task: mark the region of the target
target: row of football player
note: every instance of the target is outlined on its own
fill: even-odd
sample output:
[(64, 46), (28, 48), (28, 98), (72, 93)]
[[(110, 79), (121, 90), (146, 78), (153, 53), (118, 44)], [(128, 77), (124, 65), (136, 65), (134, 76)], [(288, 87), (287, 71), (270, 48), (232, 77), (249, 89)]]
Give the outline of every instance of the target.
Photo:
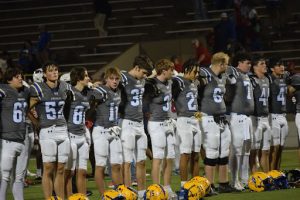
[[(137, 171), (141, 170), (137, 178), (141, 181), (139, 185), (140, 193), (144, 193), (143, 179), (145, 166), (145, 135), (143, 130), (141, 106), (143, 97), (149, 105), (151, 113), (148, 126), (148, 130), (151, 136), (154, 160), (153, 161), (152, 175), (153, 181), (159, 183), (159, 167), (163, 158), (167, 157), (164, 180), (165, 187), (171, 192), (170, 183), (171, 167), (174, 156), (174, 135), (172, 123), (170, 123), (170, 108), (172, 92), (171, 80), (173, 72), (173, 64), (165, 59), (158, 61), (155, 66), (157, 74), (155, 78), (149, 80), (144, 88), (144, 77), (153, 69), (147, 57), (142, 56), (137, 58), (131, 71), (140, 75), (131, 75), (130, 71), (121, 75), (117, 69), (111, 68), (106, 71), (105, 76), (106, 84), (84, 92), (77, 92), (88, 100), (84, 101), (78, 97), (80, 107), (73, 106), (74, 110), (70, 114), (69, 121), (75, 125), (83, 125), (84, 111), (88, 106), (89, 93), (94, 101), (92, 105), (96, 107), (96, 119), (93, 132), (93, 136), (95, 147), (95, 154), (97, 167), (96, 172), (96, 181), (100, 192), (104, 192), (103, 172), (106, 159), (109, 152), (113, 170), (113, 179), (116, 184), (122, 182), (120, 168), (123, 161), (121, 142), (118, 136), (119, 129), (116, 125), (117, 121), (118, 105), (121, 99), (117, 89), (120, 78), (122, 75), (122, 84), (127, 98), (122, 124), (122, 137), (125, 165), (125, 181), (129, 173), (126, 173), (126, 164), (132, 160), (135, 147), (139, 152), (136, 158), (138, 163)], [(52, 191), (52, 172), (55, 166), (53, 162), (58, 154), (58, 161), (56, 178), (60, 179), (63, 172), (69, 142), (69, 136), (66, 132), (64, 117), (62, 113), (64, 101), (67, 97), (73, 96), (71, 103), (76, 101), (75, 89), (62, 82), (58, 83), (58, 70), (55, 64), (49, 63), (44, 66), (43, 72), (46, 78), (45, 82), (33, 84), (30, 89), (30, 108), (36, 106), (39, 118), (39, 123), (29, 114), (35, 125), (41, 126), (40, 139), (42, 149), (44, 165), (43, 186), (46, 198)], [(204, 133), (204, 147), (206, 151), (205, 164), (206, 177), (211, 178), (215, 164), (221, 165), (221, 171), (227, 168), (229, 148), (229, 138), (227, 134), (221, 134), (226, 136), (225, 142), (228, 146), (225, 150), (218, 148), (224, 146), (217, 143), (217, 153), (210, 143), (206, 145), (205, 141), (211, 141), (207, 138), (211, 136), (216, 143), (216, 133), (206, 135), (204, 122), (213, 124), (220, 137), (220, 131), (229, 130), (224, 117), (218, 114), (225, 114), (223, 97), (225, 84), (221, 84), (224, 79), (218, 76), (227, 70), (229, 57), (225, 54), (221, 53), (214, 55), (210, 69), (201, 69), (207, 76), (203, 79), (203, 96), (201, 104), (218, 111), (205, 111), (204, 106), (200, 107), (203, 115), (202, 126)], [(181, 138), (192, 136), (192, 142), (199, 143), (196, 145), (192, 144), (187, 151), (199, 151), (192, 146), (199, 147), (200, 139), (194, 136), (195, 130), (199, 130), (199, 125), (194, 116), (198, 112), (197, 103), (197, 94), (198, 88), (193, 88), (196, 84), (195, 80), (199, 71), (198, 67), (194, 62), (185, 66), (185, 75), (181, 77), (176, 77), (179, 87), (172, 87), (180, 90), (176, 92), (183, 92), (185, 97), (184, 111), (177, 110), (177, 127), (180, 131), (189, 129), (180, 129), (180, 120), (184, 120), (181, 124), (192, 129)], [(251, 84), (242, 84), (246, 89), (246, 99), (251, 98)], [(85, 70), (83, 70), (85, 74), (77, 82), (88, 84), (89, 79)], [(55, 180), (57, 194), (61, 195), (63, 187), (57, 187), (62, 183)], [(71, 140), (77, 137), (74, 130), (68, 126)], [(189, 155), (182, 149), (181, 154), (189, 160)], [(136, 63), (138, 60), (149, 65), (143, 65)], [(175, 106), (177, 98), (173, 88)], [(77, 169), (85, 168), (80, 165), (79, 160)], [(183, 89), (191, 89), (184, 94)], [(72, 92), (66, 95), (65, 89)], [(180, 80), (188, 79), (183, 84)], [(251, 138), (249, 133), (249, 138), (245, 138), (247, 142)], [(189, 76), (194, 77), (189, 82)], [(14, 76), (7, 83), (17, 77)], [(211, 94), (207, 90), (214, 90)], [(167, 148), (167, 155), (163, 153)], [(238, 62), (244, 63), (247, 59)], [(87, 133), (83, 127), (82, 132)], [(186, 83), (191, 85), (186, 88)], [(136, 140), (137, 145), (132, 144)], [(225, 157), (219, 154), (225, 153)], [(227, 185), (227, 179), (223, 184)], [(209, 104), (212, 99), (213, 105)], [(236, 115), (241, 115), (238, 111)], [(98, 148), (102, 146), (108, 148)], [(197, 171), (198, 167), (193, 167)]]

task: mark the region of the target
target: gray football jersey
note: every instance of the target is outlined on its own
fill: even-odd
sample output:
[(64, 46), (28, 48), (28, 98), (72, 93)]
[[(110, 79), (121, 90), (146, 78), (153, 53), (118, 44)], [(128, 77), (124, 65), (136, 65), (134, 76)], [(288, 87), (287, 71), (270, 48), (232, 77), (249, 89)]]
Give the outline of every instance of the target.
[(119, 90), (115, 92), (106, 86), (101, 86), (93, 89), (93, 93), (92, 94), (99, 103), (96, 108), (96, 115), (95, 126), (101, 126), (105, 128), (110, 128), (110, 127), (118, 125), (118, 118), (119, 120), (118, 113), (119, 105), (121, 101), (121, 97), (120, 92)]
[(125, 101), (124, 115), (124, 119), (132, 120), (133, 121), (137, 121), (141, 122), (143, 119), (142, 104), (143, 96), (144, 92), (145, 80), (138, 80), (133, 77), (128, 73), (127, 72), (123, 72), (121, 73), (122, 79), (121, 84), (122, 84), (125, 90), (126, 95), (126, 99), (122, 99), (122, 101)]
[(284, 77), (278, 78), (273, 75), (270, 75), (269, 80), (270, 78), (270, 109), (269, 107), (270, 113), (280, 114), (285, 113), (286, 113), (286, 106), (287, 88), (286, 80)]
[(296, 112), (299, 113), (300, 113), (300, 75), (299, 73), (294, 75), (291, 78), (291, 84), (295, 89), (296, 87), (296, 91), (294, 95), (296, 99)]
[(254, 75), (252, 76), (251, 76), (253, 88), (254, 88), (253, 91), (255, 106), (254, 107), (254, 116), (267, 116), (269, 113), (269, 96), (270, 92), (269, 91), (269, 80), (267, 77), (261, 78), (261, 79)]
[(73, 94), (73, 100), (71, 103), (69, 115), (67, 124), (68, 128), (68, 131), (76, 135), (82, 135), (86, 132), (85, 123), (85, 115), (86, 111), (90, 108), (89, 102), (91, 93), (91, 89), (84, 89), (83, 91), (79, 91), (74, 87), (72, 85), (71, 90)]
[[(149, 121), (163, 121), (167, 119), (171, 118), (171, 111), (172, 95), (171, 91), (172, 87), (172, 82), (171, 80), (164, 82), (164, 83), (157, 79), (158, 78), (152, 78), (155, 82), (155, 87), (156, 87), (158, 91), (157, 92), (158, 94), (152, 97), (149, 104), (150, 116)], [(147, 93), (146, 89), (144, 93)]]
[(219, 77), (214, 74), (211, 70), (210, 68), (201, 68), (200, 71), (200, 76), (202, 77), (206, 77), (207, 81), (207, 83), (203, 91), (203, 93), (201, 103), (201, 112), (205, 113), (209, 115), (221, 115), (226, 113), (226, 108), (223, 96), (224, 96), (225, 92), (225, 88), (226, 78), (225, 74), (224, 74)]
[(64, 81), (60, 81), (58, 87), (54, 88), (50, 88), (45, 82), (37, 83), (37, 82), (32, 85), (31, 84), (30, 90), (31, 96), (39, 98), (39, 102), (35, 107), (39, 117), (40, 128), (46, 128), (52, 126), (52, 125), (61, 126), (67, 125), (65, 118), (63, 114), (63, 109), (65, 102), (66, 96), (67, 98), (66, 92), (71, 89), (70, 88), (71, 86), (65, 82)]
[(1, 138), (7, 140), (17, 142), (23, 142), (25, 138), (26, 130), (26, 113), (28, 108), (29, 90), (28, 88), (24, 87), (19, 91), (12, 87), (7, 84), (0, 84), (0, 113), (1, 111), (0, 118), (0, 134)]
[(248, 75), (248, 74), (242, 72), (238, 69), (233, 67), (230, 67), (227, 73), (228, 73), (229, 76), (232, 76), (233, 80), (230, 84), (234, 84), (233, 91), (234, 89), (233, 96), (233, 97), (231, 105), (231, 112), (235, 113), (248, 115), (252, 115), (254, 111), (254, 104), (253, 87), (251, 83), (251, 81)]
[(198, 111), (198, 104), (197, 100), (198, 96), (198, 82), (188, 80), (183, 77), (182, 77), (177, 76), (173, 78), (173, 84), (176, 84), (176, 86), (179, 86), (180, 91), (176, 99), (174, 100), (177, 114), (177, 116), (189, 117), (194, 116), (194, 113)]

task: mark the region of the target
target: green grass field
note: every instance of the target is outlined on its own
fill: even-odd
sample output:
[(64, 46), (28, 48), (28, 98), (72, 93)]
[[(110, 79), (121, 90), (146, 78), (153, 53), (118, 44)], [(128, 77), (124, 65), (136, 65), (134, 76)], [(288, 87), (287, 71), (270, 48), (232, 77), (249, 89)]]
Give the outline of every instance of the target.
[[(210, 197), (204, 199), (219, 200), (219, 199), (226, 200), (241, 200), (239, 199), (246, 200), (300, 200), (300, 188), (296, 189), (292, 189), (258, 193), (246, 191), (241, 193), (221, 194), (216, 196)], [(299, 168), (300, 166), (296, 150), (287, 150), (283, 152), (282, 169), (292, 169)], [(24, 190), (25, 194), (25, 200), (43, 200), (43, 194), (41, 184), (35, 184), (37, 185), (32, 185)], [(93, 191), (93, 195), (88, 199), (93, 200), (99, 200), (100, 197), (96, 189), (96, 186), (94, 180), (88, 180), (88, 189)], [(179, 176), (174, 175), (172, 179), (173, 182), (172, 185), (173, 190), (178, 190), (180, 186), (180, 180)], [(30, 171), (35, 172), (35, 161), (36, 160), (32, 159), (29, 165)], [(150, 163), (151, 162), (147, 162), (147, 171), (149, 172), (151, 168)], [(151, 183), (150, 177), (147, 177), (147, 185), (150, 185)], [(9, 190), (8, 200), (12, 200), (13, 198)], [(202, 167), (200, 173), (203, 173), (203, 169)], [(108, 178), (107, 181), (111, 181)]]

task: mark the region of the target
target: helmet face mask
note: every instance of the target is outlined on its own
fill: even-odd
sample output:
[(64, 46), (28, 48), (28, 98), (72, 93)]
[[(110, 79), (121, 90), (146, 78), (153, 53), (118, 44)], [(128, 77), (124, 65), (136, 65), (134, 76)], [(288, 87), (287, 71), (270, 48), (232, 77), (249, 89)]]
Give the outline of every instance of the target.
[(248, 183), (249, 188), (253, 191), (259, 192), (266, 191), (274, 190), (274, 185), (272, 177), (267, 175), (266, 173), (262, 172), (255, 172), (254, 174), (250, 176)]
[(40, 69), (36, 69), (33, 74), (33, 81), (36, 82), (43, 82), (44, 81), (43, 76), (43, 72), (42, 68), (38, 68)]
[(287, 178), (285, 174), (284, 173), (277, 170), (273, 170), (269, 172), (268, 171), (268, 175), (272, 177), (273, 178), (274, 186), (277, 189), (285, 189), (289, 188), (289, 186)]
[(101, 199), (102, 200), (125, 200), (125, 197), (117, 191), (112, 189), (105, 191)]

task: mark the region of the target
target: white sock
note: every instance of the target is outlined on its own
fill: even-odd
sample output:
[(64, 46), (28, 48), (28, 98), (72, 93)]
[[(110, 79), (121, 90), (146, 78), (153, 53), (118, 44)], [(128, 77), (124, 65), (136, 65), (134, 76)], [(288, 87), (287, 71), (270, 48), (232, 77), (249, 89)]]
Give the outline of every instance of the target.
[(42, 176), (42, 170), (41, 169), (37, 169), (36, 174), (39, 178), (40, 177)]
[(229, 157), (229, 170), (231, 175), (231, 179), (233, 184), (235, 183), (236, 175), (237, 162), (236, 155), (232, 152)]
[(0, 198), (1, 200), (4, 199), (2, 200), (6, 199), (6, 194), (8, 186), (8, 181), (3, 180), (1, 181), (0, 194)]
[(236, 161), (237, 159), (236, 164), (235, 179), (234, 181), (237, 182), (239, 182), (240, 177), (241, 173), (241, 164), (242, 164), (241, 160), (242, 156), (240, 155), (236, 155)]
[(23, 193), (24, 186), (23, 182), (14, 182), (12, 189), (13, 194), (14, 198), (15, 199), (20, 200), (24, 200), (24, 191)]
[(243, 155), (243, 158), (241, 168), (241, 181), (243, 184), (247, 184), (249, 176), (249, 155)]
[(146, 190), (139, 190), (138, 192), (138, 196), (139, 198), (143, 198), (144, 196), (144, 194)]
[(165, 187), (164, 185), (164, 189), (168, 192), (171, 193), (169, 192), (173, 192), (171, 186), (170, 185), (166, 185)]
[(183, 187), (183, 185), (188, 181), (181, 181), (181, 187)]

